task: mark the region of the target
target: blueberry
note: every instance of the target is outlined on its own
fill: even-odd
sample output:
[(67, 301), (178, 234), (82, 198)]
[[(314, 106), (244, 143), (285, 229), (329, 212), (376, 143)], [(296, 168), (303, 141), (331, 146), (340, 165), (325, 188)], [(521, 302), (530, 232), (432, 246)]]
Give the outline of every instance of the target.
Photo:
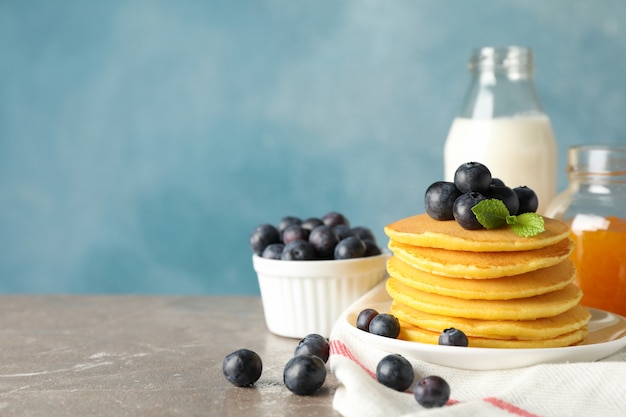
[(249, 241), (250, 246), (256, 255), (261, 256), (264, 250), (269, 244), (276, 243), (280, 243), (280, 236), (279, 232), (276, 227), (270, 224), (262, 224), (255, 228), (250, 236)]
[(529, 212), (536, 212), (538, 207), (538, 198), (535, 192), (530, 188), (526, 186), (521, 186), (513, 189), (518, 197), (519, 201), (519, 205), (518, 214), (521, 214)]
[(342, 214), (338, 212), (333, 211), (326, 214), (322, 217), (322, 221), (323, 221), (325, 225), (332, 227), (339, 224), (343, 224), (349, 226), (350, 224), (348, 219)]
[(366, 247), (366, 251), (365, 252), (364, 257), (376, 256), (382, 254), (382, 252), (380, 248), (375, 241), (368, 239), (362, 240)]
[(328, 340), (322, 336), (318, 334), (310, 334), (301, 339), (294, 352), (294, 356), (305, 354), (314, 355), (319, 357), (325, 364), (329, 358), (330, 350)]
[(308, 260), (312, 260), (316, 259), (316, 252), (314, 248), (308, 241), (300, 240), (295, 240), (285, 245), (281, 254), (281, 260), (292, 260), (297, 261)]
[(455, 328), (446, 328), (440, 335), (438, 341), (438, 345), (453, 346), (458, 346), (467, 347), (469, 344), (468, 339), (464, 332)]
[(311, 231), (316, 227), (324, 224), (322, 220), (320, 218), (312, 217), (303, 221), (301, 225), (304, 228), (310, 231)]
[(277, 228), (278, 231), (281, 236), (286, 228), (293, 224), (301, 225), (302, 221), (299, 217), (293, 216), (284, 216), (279, 222)]
[(282, 240), (285, 245), (292, 241), (297, 240), (308, 240), (310, 231), (304, 228), (298, 224), (293, 224), (284, 229), (282, 236)]
[(281, 255), (285, 245), (282, 243), (275, 243), (268, 245), (263, 251), (261, 256), (264, 258), (270, 259), (274, 259), (278, 260), (281, 259)]
[(321, 259), (333, 259), (335, 248), (339, 241), (337, 236), (330, 226), (322, 225), (312, 230), (309, 236), (309, 241), (314, 248)]
[(295, 356), (289, 360), (284, 369), (283, 380), (287, 388), (294, 393), (298, 395), (309, 395), (315, 392), (322, 386), (326, 378), (327, 372), (324, 362), (318, 356), (307, 354)]
[(260, 378), (262, 371), (262, 362), (259, 356), (256, 352), (246, 349), (240, 349), (231, 353), (224, 358), (222, 366), (223, 373), (227, 380), (233, 384), (242, 387), (251, 385)]
[(410, 362), (402, 356), (398, 354), (391, 354), (382, 358), (379, 362), (376, 369), (376, 376), (378, 381), (388, 387), (401, 392), (405, 391), (410, 387), (413, 382), (414, 376), (414, 371)]
[(356, 236), (352, 231), (352, 229), (348, 226), (344, 224), (339, 224), (332, 227), (332, 228), (335, 233), (340, 241), (348, 237), (355, 236)]
[(496, 199), (500, 200), (504, 203), (508, 210), (510, 215), (516, 215), (519, 209), (520, 203), (518, 196), (512, 189), (506, 186), (490, 186), (484, 196), (489, 199)]
[(352, 228), (352, 231), (354, 235), (358, 237), (362, 240), (370, 240), (376, 242), (376, 239), (371, 229), (363, 226), (357, 226)]
[(357, 328), (364, 331), (369, 332), (369, 328), (370, 324), (373, 318), (379, 314), (375, 309), (368, 308), (361, 311), (357, 317), (356, 324)]
[(381, 313), (372, 318), (368, 329), (370, 333), (385, 337), (396, 339), (400, 333), (400, 324), (397, 318), (390, 314), (385, 313)]
[(498, 178), (492, 178), (490, 185), (493, 186), (505, 186), (505, 182)]
[(425, 193), (425, 211), (430, 217), (436, 220), (454, 220), (453, 207), (455, 200), (462, 194), (453, 182), (437, 181), (428, 187)]
[(352, 236), (344, 239), (339, 242), (336, 246), (334, 252), (334, 259), (348, 259), (359, 258), (364, 257), (366, 249), (365, 243), (357, 237)]
[(475, 192), (484, 193), (486, 192), (492, 180), (492, 175), (488, 168), (483, 164), (476, 162), (468, 162), (459, 166), (456, 171), (454, 177), (454, 183), (459, 190), (463, 193)]
[(483, 228), (476, 218), (475, 214), (470, 210), (479, 202), (486, 199), (482, 194), (475, 192), (470, 193), (466, 193), (457, 198), (453, 206), (453, 212), (455, 220), (465, 229), (474, 230)]
[(426, 408), (441, 407), (445, 405), (448, 401), (450, 396), (450, 388), (448, 383), (442, 378), (438, 376), (427, 376), (416, 383), (413, 389), (414, 397), (419, 404)]

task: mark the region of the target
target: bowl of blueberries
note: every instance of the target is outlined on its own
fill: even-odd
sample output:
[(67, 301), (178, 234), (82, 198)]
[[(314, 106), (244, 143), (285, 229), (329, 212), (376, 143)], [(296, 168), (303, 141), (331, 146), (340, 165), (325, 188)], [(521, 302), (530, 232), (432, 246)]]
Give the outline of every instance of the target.
[(250, 235), (249, 243), (253, 252), (252, 261), (258, 279), (267, 327), (273, 333), (284, 337), (301, 338), (308, 334), (315, 333), (328, 337), (335, 322), (344, 310), (387, 276), (386, 265), (389, 253), (379, 247), (370, 228), (362, 226), (352, 227), (347, 217), (334, 210), (321, 217), (301, 218), (293, 216), (284, 216), (276, 225), (268, 223), (257, 226)]

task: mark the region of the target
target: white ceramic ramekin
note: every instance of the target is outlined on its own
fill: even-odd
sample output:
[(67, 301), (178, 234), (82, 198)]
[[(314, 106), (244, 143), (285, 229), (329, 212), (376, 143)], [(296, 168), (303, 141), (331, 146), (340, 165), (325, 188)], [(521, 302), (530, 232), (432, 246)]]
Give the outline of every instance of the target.
[(253, 254), (253, 265), (258, 277), (266, 323), (269, 330), (277, 335), (295, 338), (301, 338), (314, 332), (328, 338), (335, 322), (346, 308), (387, 276), (386, 265), (389, 253), (376, 256), (345, 260), (303, 261), (290, 261), (266, 259)]

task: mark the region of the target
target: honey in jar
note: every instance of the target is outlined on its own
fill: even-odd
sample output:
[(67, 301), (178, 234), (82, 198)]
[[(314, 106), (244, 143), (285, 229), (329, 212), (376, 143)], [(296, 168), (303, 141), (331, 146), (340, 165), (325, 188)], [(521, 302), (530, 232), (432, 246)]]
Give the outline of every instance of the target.
[(575, 250), (570, 257), (576, 266), (577, 274), (576, 282), (583, 292), (582, 304), (591, 307), (599, 308), (626, 316), (626, 220), (611, 216), (599, 218), (605, 228), (596, 230), (576, 230), (577, 218), (573, 219), (571, 237), (575, 244)]
[(611, 312), (626, 316), (626, 145), (591, 145), (572, 147), (568, 149), (568, 188), (551, 203), (546, 211), (547, 216), (561, 219), (571, 224), (571, 237), (575, 244), (571, 258), (576, 266), (577, 272), (576, 282), (583, 292), (582, 305)]

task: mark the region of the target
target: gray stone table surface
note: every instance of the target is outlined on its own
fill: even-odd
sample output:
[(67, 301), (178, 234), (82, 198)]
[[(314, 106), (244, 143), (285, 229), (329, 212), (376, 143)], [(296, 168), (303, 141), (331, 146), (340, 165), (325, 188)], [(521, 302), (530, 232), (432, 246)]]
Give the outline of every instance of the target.
[[(0, 297), (0, 416), (249, 416), (339, 416), (332, 408), (332, 398), (337, 382), (330, 372), (323, 387), (312, 396), (298, 396), (290, 392), (282, 382), (283, 367), (292, 356), (298, 340), (275, 336), (266, 329), (260, 297), (92, 295), (5, 295)], [(243, 347), (255, 350), (262, 357), (264, 368), (260, 380), (251, 388), (235, 387), (226, 381), (221, 371), (222, 359), (229, 353)]]

